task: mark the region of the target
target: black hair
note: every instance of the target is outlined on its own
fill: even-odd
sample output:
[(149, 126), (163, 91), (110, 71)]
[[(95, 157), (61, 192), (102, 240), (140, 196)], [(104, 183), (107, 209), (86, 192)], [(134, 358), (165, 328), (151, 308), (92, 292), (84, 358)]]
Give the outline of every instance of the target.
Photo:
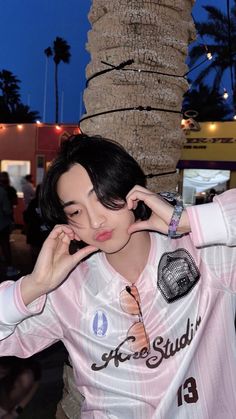
[[(93, 185), (96, 194), (100, 202), (106, 207), (113, 210), (117, 210), (124, 207), (126, 203), (126, 197), (129, 191), (136, 185), (146, 186), (146, 179), (144, 173), (139, 165), (129, 153), (119, 144), (113, 141), (97, 136), (87, 136), (83, 134), (73, 136), (63, 142), (57, 156), (50, 166), (42, 184), (40, 205), (44, 219), (50, 227), (56, 224), (67, 223), (67, 218), (57, 192), (57, 185), (59, 178), (75, 164), (80, 164), (87, 172)], [(151, 211), (143, 202), (139, 202), (137, 207), (134, 211), (135, 219), (139, 219), (143, 220), (149, 218)]]

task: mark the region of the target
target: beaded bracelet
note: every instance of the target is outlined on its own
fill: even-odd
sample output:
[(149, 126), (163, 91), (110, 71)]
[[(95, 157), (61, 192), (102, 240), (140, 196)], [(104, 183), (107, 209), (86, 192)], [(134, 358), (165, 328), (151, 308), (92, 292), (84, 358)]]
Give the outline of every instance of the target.
[(160, 195), (169, 202), (171, 203), (175, 202), (174, 209), (168, 229), (168, 237), (174, 238), (177, 237), (181, 236), (181, 234), (177, 233), (177, 230), (180, 219), (184, 208), (183, 206), (183, 202), (181, 196), (178, 194), (167, 192), (161, 192)]

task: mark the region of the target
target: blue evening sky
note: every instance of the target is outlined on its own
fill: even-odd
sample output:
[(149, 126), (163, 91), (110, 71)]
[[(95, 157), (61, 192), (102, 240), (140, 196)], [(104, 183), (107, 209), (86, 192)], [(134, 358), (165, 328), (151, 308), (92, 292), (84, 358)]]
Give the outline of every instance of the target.
[[(46, 108), (44, 106), (45, 71), (46, 61), (44, 49), (51, 45), (56, 36), (64, 38), (71, 46), (71, 64), (60, 63), (59, 68), (59, 74), (60, 92), (63, 98), (63, 103), (59, 109), (59, 116), (61, 121), (67, 123), (78, 123), (82, 110), (82, 95), (85, 85), (85, 68), (90, 58), (86, 50), (87, 33), (90, 25), (87, 17), (91, 2), (90, 0), (0, 0), (1, 19), (0, 32), (0, 70), (5, 69), (13, 72), (21, 81), (21, 96), (22, 102), (29, 105), (31, 109), (39, 111), (42, 119), (45, 108), (46, 122), (54, 122), (54, 64), (52, 58), (48, 63), (47, 97)], [(209, 4), (217, 6), (226, 12), (226, 0), (196, 0), (193, 10), (194, 17), (197, 21), (206, 15), (201, 5)]]

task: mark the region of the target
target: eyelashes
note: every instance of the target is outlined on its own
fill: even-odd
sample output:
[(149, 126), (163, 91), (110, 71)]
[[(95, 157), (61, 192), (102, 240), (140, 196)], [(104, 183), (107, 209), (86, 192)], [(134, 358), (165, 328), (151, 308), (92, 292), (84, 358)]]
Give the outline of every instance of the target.
[(81, 210), (77, 210), (67, 215), (68, 217), (72, 217), (72, 218), (77, 215), (80, 215), (81, 214)]

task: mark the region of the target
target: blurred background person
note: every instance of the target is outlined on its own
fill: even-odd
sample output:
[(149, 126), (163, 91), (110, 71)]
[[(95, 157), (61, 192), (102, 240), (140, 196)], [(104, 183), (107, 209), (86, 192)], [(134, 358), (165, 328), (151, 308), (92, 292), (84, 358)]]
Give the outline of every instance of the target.
[(0, 183), (4, 188), (6, 190), (9, 201), (11, 206), (12, 212), (12, 218), (14, 222), (14, 208), (17, 206), (18, 202), (18, 198), (16, 189), (11, 185), (10, 178), (8, 172), (4, 171), (0, 172)]
[(27, 174), (29, 175), (24, 176), (22, 180), (22, 190), (24, 198), (25, 209), (27, 209), (28, 206), (31, 201), (35, 196), (35, 188), (33, 182), (33, 178), (31, 174)]
[(41, 185), (39, 184), (36, 189), (35, 196), (30, 202), (23, 214), (25, 226), (25, 231), (27, 244), (31, 245), (32, 267), (33, 267), (35, 263), (40, 250), (44, 241), (47, 237), (50, 231), (49, 230), (43, 221), (39, 204), (40, 193)]
[(38, 388), (41, 375), (41, 368), (38, 362), (30, 358), (25, 360), (14, 357), (1, 357), (0, 360), (0, 419), (10, 419), (17, 418), (23, 411), (34, 395)]
[(4, 186), (0, 183), (0, 246), (2, 253), (4, 263), (6, 267), (6, 276), (13, 276), (17, 275), (21, 272), (12, 266), (12, 255), (10, 241), (10, 236), (13, 226), (13, 218), (12, 207), (6, 190)]
[(214, 197), (216, 194), (216, 190), (213, 188), (211, 188), (208, 194), (207, 193), (206, 202), (212, 202)]

